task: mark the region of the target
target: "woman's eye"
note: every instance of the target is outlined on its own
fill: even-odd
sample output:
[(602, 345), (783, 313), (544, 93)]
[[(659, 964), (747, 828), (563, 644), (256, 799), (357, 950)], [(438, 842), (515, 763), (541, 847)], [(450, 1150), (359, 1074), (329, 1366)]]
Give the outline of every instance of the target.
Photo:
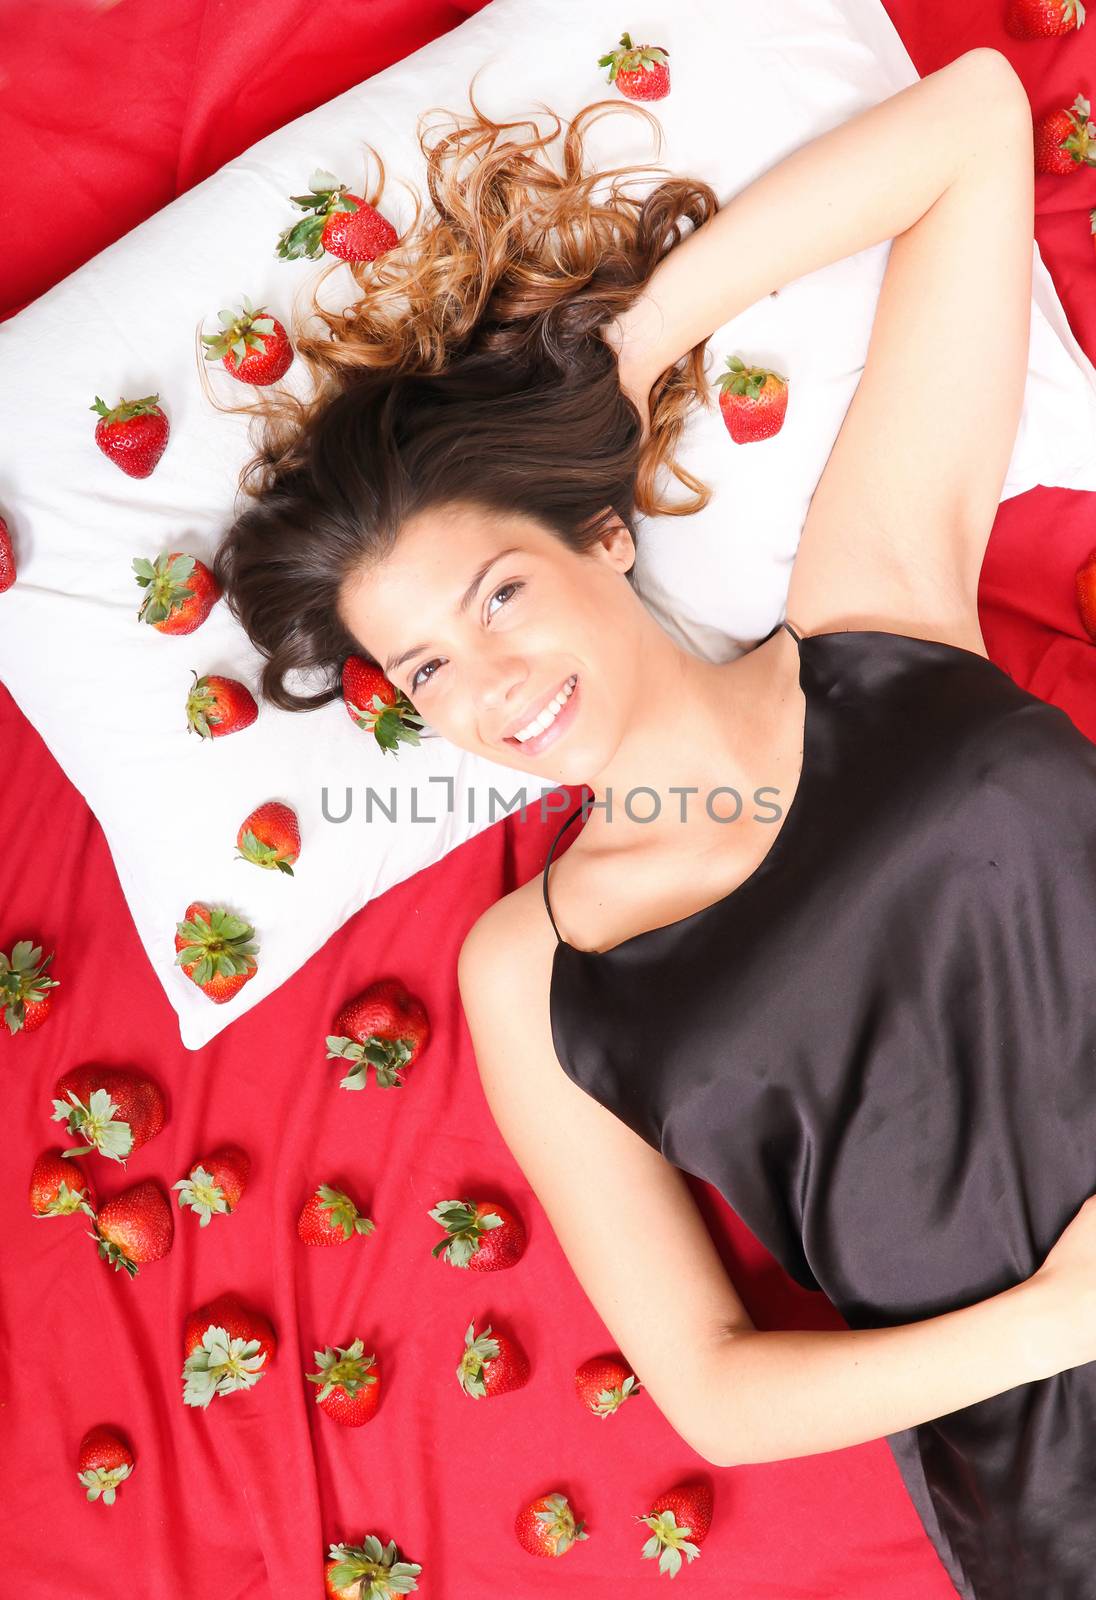
[(523, 585), (517, 581), (505, 584), (495, 591), (491, 598), (493, 600), (500, 594), (505, 594), (508, 590), (517, 592)]
[[(419, 680), (420, 673), (424, 672), (427, 666), (433, 665), (433, 662), (427, 662), (424, 666), (417, 669), (411, 680), (410, 687), (412, 698), (421, 686)], [(424, 682), (430, 680), (425, 678)], [(430, 678), (434, 675), (430, 673)]]
[[(430, 682), (437, 672), (432, 672), (420, 682), (420, 674), (425, 672), (427, 667), (436, 665), (435, 661), (431, 660), (416, 670), (413, 676), (409, 686), (412, 697), (425, 682)], [(492, 594), (491, 599), (495, 599), (501, 594), (509, 592), (518, 592), (524, 585), (519, 581), (512, 581), (503, 585)], [(494, 614), (489, 611), (489, 616)], [(503, 604), (509, 603), (504, 600)]]

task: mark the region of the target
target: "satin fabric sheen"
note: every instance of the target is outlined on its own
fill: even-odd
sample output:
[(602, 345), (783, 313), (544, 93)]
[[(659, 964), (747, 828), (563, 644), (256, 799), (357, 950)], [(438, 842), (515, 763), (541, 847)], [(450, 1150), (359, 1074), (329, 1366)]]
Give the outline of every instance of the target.
[[(1030, 1276), (1096, 1184), (1096, 749), (1063, 711), (1030, 695), (988, 659), (955, 646), (875, 630), (797, 636), (806, 712), (802, 779), (766, 858), (740, 887), (710, 907), (596, 953), (557, 940), (550, 991), (553, 1040), (563, 1071), (677, 1166), (711, 1183), (799, 1284), (824, 1291), (853, 1328), (909, 1323), (983, 1300)], [(1087, 1363), (887, 1437), (905, 1484), (952, 1581), (965, 1600), (1092, 1600), (1096, 1595), (1096, 1363)]]

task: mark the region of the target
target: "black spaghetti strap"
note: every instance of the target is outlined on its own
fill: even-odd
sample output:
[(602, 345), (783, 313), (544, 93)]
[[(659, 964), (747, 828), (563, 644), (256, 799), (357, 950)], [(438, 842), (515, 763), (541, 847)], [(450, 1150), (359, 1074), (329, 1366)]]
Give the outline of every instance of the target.
[(551, 844), (542, 874), (542, 890), (546, 909), (554, 932), (559, 943), (563, 942), (550, 907), (547, 884), (548, 871), (556, 844), (566, 828), (583, 809), (583, 805), (581, 801), (579, 805), (566, 819), (558, 830)]
[(785, 620), (781, 622), (780, 626), (786, 629), (796, 641), (797, 645), (800, 645), (802, 641), (802, 636), (796, 632), (792, 625)]

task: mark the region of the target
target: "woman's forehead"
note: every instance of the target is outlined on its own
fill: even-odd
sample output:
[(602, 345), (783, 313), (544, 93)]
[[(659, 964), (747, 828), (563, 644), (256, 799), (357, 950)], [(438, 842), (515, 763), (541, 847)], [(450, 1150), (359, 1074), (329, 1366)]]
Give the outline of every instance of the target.
[(356, 569), (343, 583), (339, 605), (345, 623), (376, 652), (378, 648), (390, 653), (408, 648), (410, 632), (417, 638), (436, 624), (466, 613), (491, 570), (508, 558), (541, 557), (561, 543), (525, 518), (483, 513), (462, 506), (454, 516), (449, 509), (422, 513), (403, 528), (392, 549), (381, 558)]

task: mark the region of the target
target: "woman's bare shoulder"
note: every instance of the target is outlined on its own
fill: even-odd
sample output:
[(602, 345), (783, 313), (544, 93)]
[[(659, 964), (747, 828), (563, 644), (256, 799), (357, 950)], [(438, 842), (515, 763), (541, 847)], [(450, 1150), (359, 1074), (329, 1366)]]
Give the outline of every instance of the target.
[(478, 917), (465, 936), (458, 958), (458, 979), (462, 988), (469, 982), (481, 983), (488, 977), (507, 985), (518, 983), (538, 986), (547, 980), (555, 940), (544, 904), (539, 875), (497, 899)]

